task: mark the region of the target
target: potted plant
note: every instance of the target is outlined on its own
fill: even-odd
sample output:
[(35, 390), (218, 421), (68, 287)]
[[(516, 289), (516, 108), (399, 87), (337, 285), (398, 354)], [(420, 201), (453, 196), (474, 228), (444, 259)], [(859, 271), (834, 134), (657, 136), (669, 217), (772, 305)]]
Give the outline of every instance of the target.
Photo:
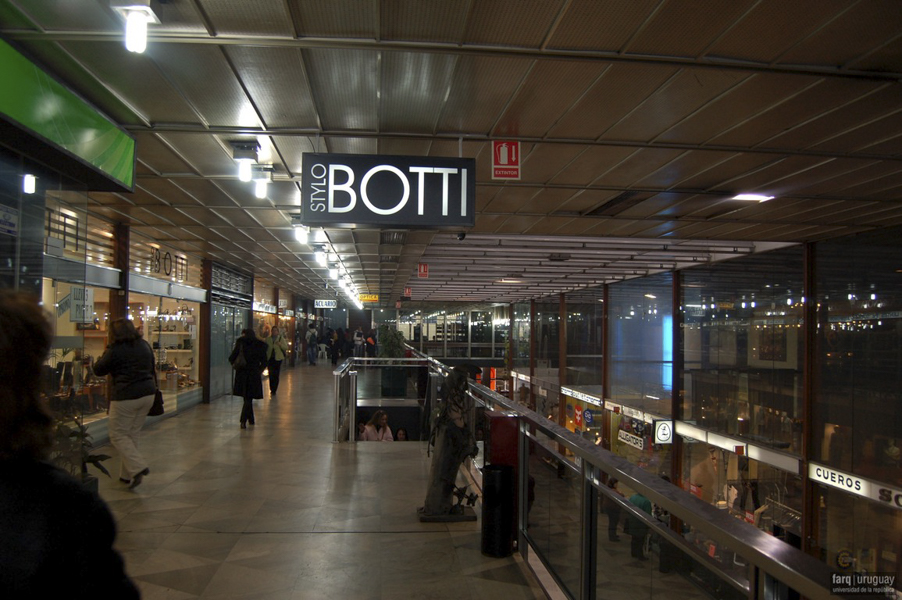
[[(404, 358), (406, 354), (405, 339), (403, 333), (393, 327), (383, 324), (378, 327), (378, 349), (377, 356), (381, 358), (396, 359)], [(381, 377), (381, 391), (383, 397), (405, 397), (407, 392), (407, 368), (402, 366), (387, 366), (382, 368)]]
[(111, 457), (105, 454), (92, 454), (93, 444), (91, 440), (92, 437), (83, 421), (77, 416), (71, 416), (57, 415), (54, 428), (54, 439), (50, 457), (51, 462), (70, 473), (74, 477), (80, 480), (84, 486), (97, 492), (99, 486), (97, 478), (87, 471), (90, 464), (109, 477), (112, 476), (102, 463)]

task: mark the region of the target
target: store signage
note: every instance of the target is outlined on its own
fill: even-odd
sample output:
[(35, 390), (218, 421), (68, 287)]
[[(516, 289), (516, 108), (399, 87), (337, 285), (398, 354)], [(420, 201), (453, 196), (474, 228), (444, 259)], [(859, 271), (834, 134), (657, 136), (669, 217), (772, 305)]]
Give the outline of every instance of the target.
[(873, 481), (854, 475), (814, 463), (809, 463), (809, 478), (823, 484), (843, 490), (850, 493), (874, 500), (896, 509), (902, 509), (902, 489), (893, 488), (885, 484)]
[(375, 303), (379, 302), (379, 294), (360, 294), (359, 297), (360, 302), (364, 302)]
[(283, 314), (284, 314), (285, 317), (293, 317), (295, 316), (295, 312), (294, 311), (290, 309), (286, 309)]
[(673, 422), (670, 420), (654, 420), (654, 426), (655, 444), (671, 444), (673, 440)]
[(643, 412), (639, 410), (632, 408), (624, 406), (622, 409), (622, 413), (626, 416), (636, 419), (644, 421), (645, 416)]
[(70, 317), (70, 322), (81, 323), (90, 323), (94, 321), (94, 288), (88, 288), (72, 287), (70, 294), (72, 302)]
[(146, 272), (152, 276), (169, 278), (181, 282), (187, 280), (188, 276), (188, 260), (186, 256), (180, 255), (154, 244), (149, 246), (148, 270)]
[(314, 299), (314, 308), (327, 308), (332, 309), (337, 308), (337, 300), (331, 299)]
[(310, 226), (357, 227), (363, 225), (417, 229), (426, 228), (461, 228), (475, 226), (475, 159), (462, 158), (422, 157), (304, 153), (302, 164), (301, 208), (303, 224)]
[(574, 415), (575, 424), (578, 428), (582, 426), (583, 412), (581, 407), (577, 406), (575, 408)]
[(0, 205), (0, 233), (16, 236), (18, 235), (19, 210), (3, 205)]
[(636, 448), (640, 450), (644, 450), (644, 439), (638, 436), (629, 433), (623, 430), (618, 430), (618, 439), (619, 441)]
[(520, 180), (520, 143), (517, 141), (503, 141), (497, 140), (493, 142), (493, 152), (492, 179), (497, 180)]
[(588, 427), (593, 423), (594, 418), (594, 414), (590, 409), (586, 408), (583, 412), (583, 419)]
[(575, 399), (601, 407), (603, 403), (602, 399), (573, 389), (572, 388), (562, 387), (560, 392)]
[(252, 305), (253, 311), (274, 314), (278, 313), (276, 307), (265, 302), (261, 301), (255, 301)]

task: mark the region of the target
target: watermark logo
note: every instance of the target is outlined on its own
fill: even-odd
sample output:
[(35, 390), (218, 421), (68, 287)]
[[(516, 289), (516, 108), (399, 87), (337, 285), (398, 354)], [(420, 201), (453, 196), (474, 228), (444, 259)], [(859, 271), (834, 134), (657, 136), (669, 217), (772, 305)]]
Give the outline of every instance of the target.
[(831, 577), (831, 593), (847, 595), (880, 595), (890, 598), (895, 598), (895, 575), (886, 573), (834, 573)]

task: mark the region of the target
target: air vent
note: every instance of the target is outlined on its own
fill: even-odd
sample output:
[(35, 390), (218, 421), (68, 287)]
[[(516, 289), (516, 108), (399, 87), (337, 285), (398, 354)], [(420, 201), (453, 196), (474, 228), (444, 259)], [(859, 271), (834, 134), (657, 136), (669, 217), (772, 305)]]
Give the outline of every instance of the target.
[(586, 213), (585, 216), (614, 216), (645, 199), (646, 195), (636, 198), (639, 192), (633, 191), (625, 191), (602, 205)]
[(394, 255), (380, 255), (380, 263), (399, 263), (399, 257)]
[(406, 243), (407, 232), (383, 231), (380, 234), (380, 245), (402, 245)]

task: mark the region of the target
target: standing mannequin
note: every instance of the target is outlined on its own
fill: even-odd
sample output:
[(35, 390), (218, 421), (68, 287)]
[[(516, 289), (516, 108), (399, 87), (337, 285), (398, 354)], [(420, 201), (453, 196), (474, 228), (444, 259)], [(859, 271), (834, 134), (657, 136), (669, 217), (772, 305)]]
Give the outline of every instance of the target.
[(421, 516), (432, 517), (452, 514), (452, 497), (459, 467), (468, 456), (475, 456), (478, 450), (470, 428), (469, 420), (474, 407), (472, 398), (467, 394), (468, 386), (468, 372), (466, 368), (458, 366), (453, 368), (446, 378), (443, 386), (444, 400), (434, 427), (434, 452), (430, 472), (430, 478), (425, 505), (417, 510)]

